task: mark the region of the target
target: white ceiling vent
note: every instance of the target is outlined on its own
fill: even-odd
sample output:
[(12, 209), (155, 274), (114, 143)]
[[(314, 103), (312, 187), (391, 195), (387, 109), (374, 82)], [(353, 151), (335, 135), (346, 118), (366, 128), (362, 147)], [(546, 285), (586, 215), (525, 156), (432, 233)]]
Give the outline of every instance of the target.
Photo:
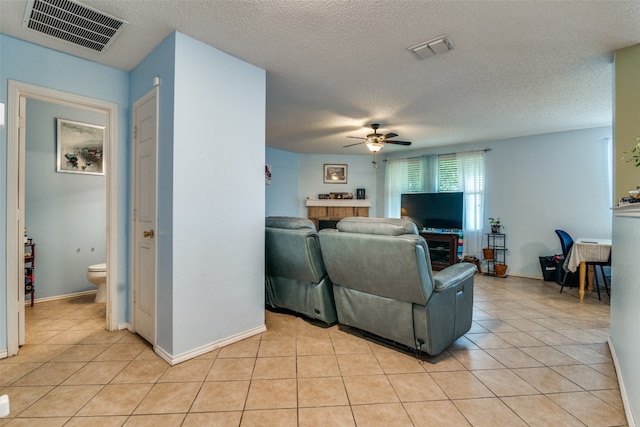
[(101, 53), (108, 47), (124, 28), (127, 22), (71, 0), (28, 0), (23, 22), (23, 26), (28, 28)]
[(436, 55), (440, 55), (455, 49), (454, 45), (446, 34), (437, 38), (424, 42), (412, 47), (408, 48), (418, 59), (422, 60)]

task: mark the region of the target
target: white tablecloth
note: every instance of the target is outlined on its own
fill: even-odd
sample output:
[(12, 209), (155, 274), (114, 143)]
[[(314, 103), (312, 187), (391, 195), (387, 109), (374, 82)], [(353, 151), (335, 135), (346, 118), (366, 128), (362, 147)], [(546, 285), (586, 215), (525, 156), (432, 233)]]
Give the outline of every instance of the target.
[(567, 271), (575, 272), (578, 268), (581, 262), (603, 262), (608, 260), (611, 250), (611, 239), (599, 239), (581, 238), (575, 240), (567, 258), (562, 267)]

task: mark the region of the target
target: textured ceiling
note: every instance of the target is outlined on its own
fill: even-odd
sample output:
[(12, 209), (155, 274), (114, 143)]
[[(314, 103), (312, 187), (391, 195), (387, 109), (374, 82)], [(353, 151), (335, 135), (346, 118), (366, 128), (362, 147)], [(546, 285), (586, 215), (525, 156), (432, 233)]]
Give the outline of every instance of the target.
[[(410, 148), (385, 146), (386, 152), (612, 125), (613, 50), (640, 43), (640, 1), (412, 1), (376, 0), (332, 1), (253, 0), (167, 1), (145, 0), (86, 0), (81, 2), (130, 23), (105, 53), (96, 53), (21, 28), (26, 0), (0, 0), (0, 31), (5, 34), (125, 70), (133, 69), (165, 36), (176, 30), (267, 70), (267, 146), (303, 153), (366, 154), (365, 146), (341, 147), (354, 141), (346, 136), (366, 136), (370, 122), (381, 122), (381, 132), (397, 132), (398, 139), (414, 141)], [(407, 48), (446, 33), (457, 48), (451, 52), (421, 61), (416, 59)]]

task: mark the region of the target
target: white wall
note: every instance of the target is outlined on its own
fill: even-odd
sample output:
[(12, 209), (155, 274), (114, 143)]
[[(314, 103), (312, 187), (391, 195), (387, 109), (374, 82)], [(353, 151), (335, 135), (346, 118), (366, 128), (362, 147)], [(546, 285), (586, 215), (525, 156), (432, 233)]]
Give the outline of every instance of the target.
[[(626, 407), (630, 426), (637, 425), (640, 419), (640, 372), (637, 367), (640, 356), (640, 343), (638, 329), (640, 322), (640, 283), (637, 265), (640, 258), (640, 206), (633, 205), (627, 207), (635, 210), (636, 217), (617, 217), (617, 211), (613, 226), (611, 322), (610, 327), (611, 340), (618, 363), (618, 371), (623, 399), (628, 403)], [(635, 45), (615, 52), (615, 103), (614, 107), (615, 139), (615, 189), (616, 199), (626, 195), (640, 183), (640, 169), (629, 163), (619, 160), (635, 143), (635, 139), (638, 135), (638, 118), (640, 111), (638, 100), (640, 96), (640, 45)]]
[(612, 278), (610, 334), (619, 367), (623, 397), (627, 399), (632, 416), (637, 421), (639, 416), (640, 404), (640, 371), (637, 366), (640, 359), (640, 348), (638, 344), (640, 319), (640, 311), (636, 303), (640, 300), (640, 277), (637, 266), (640, 255), (640, 207), (636, 207), (634, 217), (615, 216), (613, 220), (613, 235)]

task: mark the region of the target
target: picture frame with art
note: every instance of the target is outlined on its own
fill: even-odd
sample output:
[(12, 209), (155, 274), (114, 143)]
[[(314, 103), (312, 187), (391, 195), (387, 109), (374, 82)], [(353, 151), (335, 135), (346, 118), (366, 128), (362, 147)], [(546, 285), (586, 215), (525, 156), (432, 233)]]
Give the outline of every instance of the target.
[(347, 164), (324, 164), (323, 182), (326, 184), (347, 184)]
[(104, 175), (105, 165), (104, 153), (105, 133), (105, 126), (84, 123), (58, 118), (57, 121), (57, 167), (56, 171), (60, 173), (70, 173), (96, 175)]

